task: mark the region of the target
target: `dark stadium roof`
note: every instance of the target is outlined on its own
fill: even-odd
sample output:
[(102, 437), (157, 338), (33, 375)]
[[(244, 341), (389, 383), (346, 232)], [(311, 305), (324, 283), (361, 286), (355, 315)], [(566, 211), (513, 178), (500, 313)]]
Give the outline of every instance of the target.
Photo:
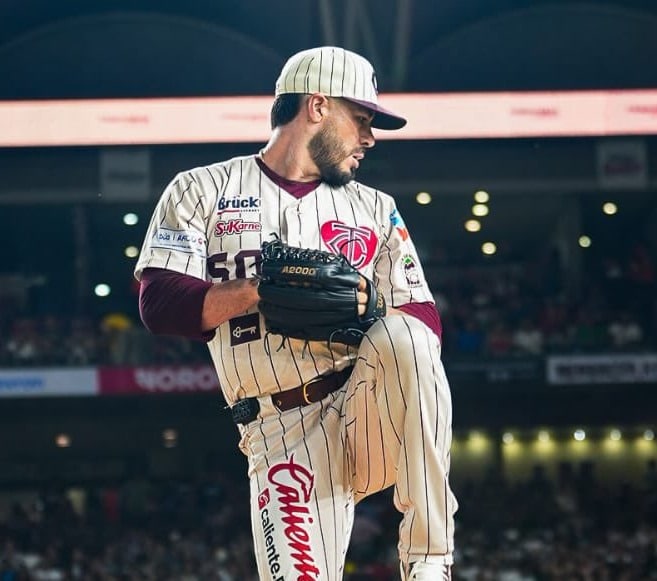
[(112, 0), (52, 2), (48, 0), (4, 0), (0, 5), (0, 99), (22, 98), (232, 94), (249, 93), (271, 94), (276, 71), (286, 56), (300, 49), (319, 44), (338, 44), (361, 51), (375, 63), (382, 91), (445, 91), (657, 87), (657, 68), (653, 65), (657, 47), (657, 3), (651, 0), (440, 0), (336, 0), (271, 2), (267, 0), (195, 0), (190, 2), (133, 0)]

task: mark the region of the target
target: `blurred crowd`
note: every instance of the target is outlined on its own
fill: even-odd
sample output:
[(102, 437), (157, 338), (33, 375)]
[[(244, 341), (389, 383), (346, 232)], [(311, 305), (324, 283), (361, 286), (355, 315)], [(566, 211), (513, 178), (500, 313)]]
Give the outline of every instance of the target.
[(520, 355), (540, 355), (548, 353), (564, 353), (654, 350), (657, 343), (657, 262), (646, 245), (638, 244), (630, 247), (624, 259), (602, 255), (581, 268), (578, 276), (567, 276), (556, 252), (548, 252), (537, 261), (488, 267), (465, 267), (428, 270), (428, 274), (442, 318), (445, 331), (444, 348), (448, 354), (498, 357)]
[[(252, 549), (247, 482), (221, 472), (195, 481), (154, 481), (138, 476), (123, 483), (83, 488), (51, 487), (6, 504), (4, 513), (0, 512), (0, 581), (257, 581)], [(547, 478), (539, 465), (528, 480), (509, 483), (493, 469), (483, 480), (455, 486), (462, 505), (458, 511), (454, 581), (647, 581), (657, 578), (657, 473), (653, 460), (648, 466), (644, 483), (605, 485), (595, 480), (592, 471), (563, 470), (554, 481)], [(344, 580), (349, 581), (398, 581), (396, 534), (399, 518), (388, 490), (358, 504)]]
[(87, 316), (66, 316), (50, 315), (42, 317), (8, 317), (0, 325), (0, 367), (29, 367), (160, 364), (183, 364), (208, 363), (207, 347), (201, 343), (176, 337), (151, 335), (141, 324), (120, 313), (111, 313), (99, 318)]
[(520, 274), (511, 273), (504, 277), (481, 274), (462, 278), (435, 296), (443, 318), (445, 352), (452, 355), (497, 357), (520, 356), (538, 356), (551, 353), (582, 353), (654, 350), (657, 340), (657, 326), (655, 322), (655, 304), (650, 305), (645, 310), (629, 300), (626, 304), (611, 305), (606, 299), (602, 288), (593, 284), (579, 300), (569, 300), (561, 295), (547, 295), (528, 288), (527, 279)]
[(214, 474), (212, 478), (194, 482), (180, 481), (153, 482), (139, 475), (124, 482), (89, 488), (50, 488), (36, 493), (22, 501), (12, 501), (0, 527), (0, 581), (115, 580), (191, 581), (198, 580), (255, 580), (249, 525), (247, 487), (221, 474)]

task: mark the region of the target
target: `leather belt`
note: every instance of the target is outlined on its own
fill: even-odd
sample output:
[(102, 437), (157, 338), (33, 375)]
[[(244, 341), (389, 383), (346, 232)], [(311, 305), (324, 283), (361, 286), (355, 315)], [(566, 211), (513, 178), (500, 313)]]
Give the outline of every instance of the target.
[[(329, 394), (341, 388), (347, 381), (353, 370), (353, 365), (340, 371), (315, 378), (294, 388), (270, 395), (272, 402), (280, 411), (286, 411), (298, 407), (302, 407), (320, 401)], [(260, 409), (260, 404), (257, 397), (241, 399), (231, 407), (231, 413), (233, 420), (236, 424), (246, 424), (256, 419)]]

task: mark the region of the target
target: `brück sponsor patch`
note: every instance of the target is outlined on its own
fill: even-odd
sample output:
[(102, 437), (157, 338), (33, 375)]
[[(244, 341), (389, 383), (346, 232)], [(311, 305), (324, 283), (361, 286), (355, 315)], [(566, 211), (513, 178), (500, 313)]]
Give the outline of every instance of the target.
[(221, 214), (229, 212), (248, 212), (259, 211), (260, 207), (260, 198), (253, 196), (248, 196), (244, 197), (238, 197), (230, 199), (221, 198), (218, 202), (217, 207), (218, 214)]
[(195, 231), (189, 230), (180, 230), (165, 228), (158, 228), (154, 233), (151, 242), (151, 247), (182, 252), (199, 256), (203, 258), (207, 257), (206, 239), (203, 235)]

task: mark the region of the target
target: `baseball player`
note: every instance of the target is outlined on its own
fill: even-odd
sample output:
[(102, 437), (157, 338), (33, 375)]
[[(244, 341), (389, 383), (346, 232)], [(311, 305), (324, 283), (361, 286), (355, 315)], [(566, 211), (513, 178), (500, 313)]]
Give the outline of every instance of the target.
[[(371, 128), (398, 129), (407, 121), (378, 105), (376, 79), (371, 63), (355, 53), (335, 47), (322, 47), (296, 53), (287, 61), (277, 81), (271, 115), (272, 137), (259, 153), (181, 172), (166, 188), (152, 216), (135, 272), (140, 282), (140, 308), (144, 324), (153, 332), (205, 339), (223, 391), (241, 436), (240, 447), (248, 459), (253, 539), (260, 580), (341, 580), (353, 521), (355, 504), (364, 497), (394, 485), (394, 502), (400, 513), (398, 550), (402, 580), (450, 580), (456, 503), (449, 481), (452, 410), (449, 387), (441, 361), (440, 321), (413, 242), (391, 196), (354, 180), (357, 168), (375, 141)], [(261, 245), (274, 234), (289, 245), (344, 254), (363, 276), (373, 280), (388, 305), (387, 314), (374, 323), (358, 346), (321, 341), (290, 340), (279, 343), (266, 329), (257, 303)], [(366, 288), (361, 288), (358, 303), (368, 302)]]

